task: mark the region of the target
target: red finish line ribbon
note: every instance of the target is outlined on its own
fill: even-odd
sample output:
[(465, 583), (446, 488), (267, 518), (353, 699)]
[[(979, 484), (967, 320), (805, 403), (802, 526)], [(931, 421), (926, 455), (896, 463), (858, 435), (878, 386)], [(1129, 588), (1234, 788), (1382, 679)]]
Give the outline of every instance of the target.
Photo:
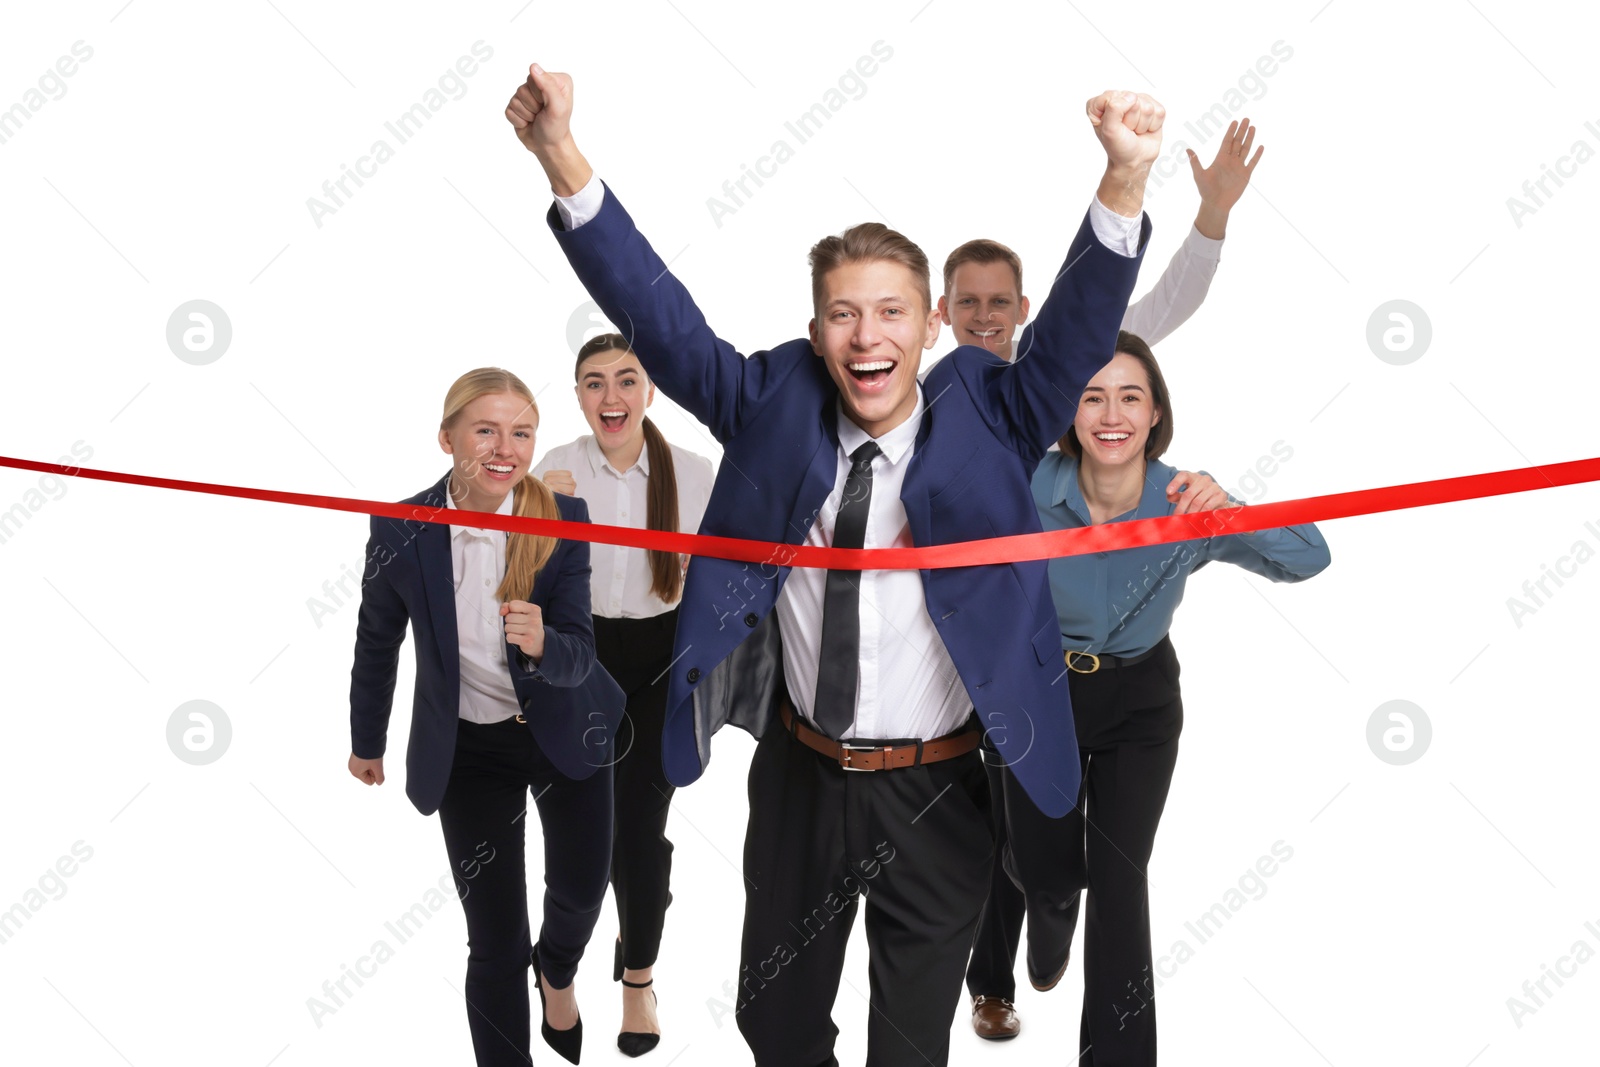
[(452, 509), (260, 489), (106, 471), (0, 456), (0, 466), (67, 476), (381, 516), (393, 519), (452, 524), (765, 564), (841, 570), (930, 569), (1017, 562), (1176, 542), (1583, 483), (1600, 481), (1600, 458), (1581, 460), (1254, 505), (949, 544), (885, 549), (836, 549), (558, 520), (545, 520)]

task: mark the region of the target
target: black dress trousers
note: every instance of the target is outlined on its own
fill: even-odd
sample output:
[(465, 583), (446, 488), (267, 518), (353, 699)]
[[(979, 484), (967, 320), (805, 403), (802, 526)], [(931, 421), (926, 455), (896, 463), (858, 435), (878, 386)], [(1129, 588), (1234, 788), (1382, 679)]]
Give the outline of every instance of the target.
[(542, 828), (545, 876), (542, 922), (538, 933), (539, 967), (555, 989), (570, 985), (603, 906), (611, 855), (613, 773), (607, 764), (583, 780), (569, 779), (556, 770), (539, 748), (528, 726), (511, 718), (488, 725), (459, 720), (452, 771), (438, 815), (466, 920), (469, 952), (464, 992), (477, 1063), (482, 1067), (526, 1067), (530, 1053), (529, 973), (533, 946), (526, 883), (525, 842), (531, 796)]
[[(1007, 771), (1002, 777), (1009, 839), (1005, 859), (1026, 900), (1030, 957), (1040, 960), (1063, 957), (1072, 936), (1078, 895), (1085, 889), (1084, 991), (1078, 1060), (1082, 1067), (1147, 1067), (1156, 1063), (1155, 989), (1150, 934), (1147, 868), (1175, 766), (1182, 723), (1179, 664), (1169, 639), (1164, 638), (1152, 656), (1131, 666), (1070, 675), (1071, 697), (1084, 773), (1078, 806), (1061, 819), (1045, 817)], [(985, 935), (992, 939), (1002, 929), (997, 923)]]
[(674, 787), (666, 780), (662, 766), (662, 735), (666, 710), (667, 688), (677, 617), (677, 609), (645, 619), (593, 617), (597, 659), (627, 695), (626, 711), (614, 743), (615, 825), (611, 879), (618, 910), (622, 966), (635, 969), (649, 968), (656, 962), (671, 894), (669, 888), (673, 846), (665, 834)]
[[(837, 1029), (830, 1016), (839, 991), (848, 935), (858, 910), (864, 911), (869, 955), (869, 1026), (865, 1062), (872, 1067), (923, 1067), (947, 1064), (950, 1031), (975, 926), (989, 886), (993, 839), (988, 785), (977, 751), (926, 766), (854, 773), (800, 743), (776, 719), (759, 743), (748, 774), (750, 811), (744, 854), (746, 906), (737, 988), (737, 1021), (759, 1067), (834, 1067)], [(853, 992), (841, 1002), (845, 1011), (863, 1010)], [(862, 1063), (860, 1048), (845, 1050), (846, 1062)]]

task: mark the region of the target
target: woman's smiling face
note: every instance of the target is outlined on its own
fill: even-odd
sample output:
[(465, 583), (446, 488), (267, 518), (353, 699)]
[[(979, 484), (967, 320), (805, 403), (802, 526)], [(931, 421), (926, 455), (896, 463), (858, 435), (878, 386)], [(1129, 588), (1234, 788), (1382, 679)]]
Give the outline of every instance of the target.
[(524, 398), (512, 392), (484, 394), (467, 404), (450, 426), (439, 431), (440, 447), (454, 458), (452, 484), (456, 505), (462, 509), (492, 512), (497, 511), (505, 497), (530, 468), (538, 420), (536, 409)]
[(599, 352), (585, 359), (577, 370), (576, 392), (586, 420), (602, 449), (608, 452), (637, 444), (643, 440), (645, 411), (654, 399), (654, 390), (635, 355), (627, 351), (612, 349)]
[(1141, 363), (1133, 356), (1120, 352), (1090, 380), (1084, 390), (1073, 425), (1085, 465), (1115, 466), (1143, 460), (1151, 429), (1160, 421), (1161, 413), (1154, 405), (1148, 377)]

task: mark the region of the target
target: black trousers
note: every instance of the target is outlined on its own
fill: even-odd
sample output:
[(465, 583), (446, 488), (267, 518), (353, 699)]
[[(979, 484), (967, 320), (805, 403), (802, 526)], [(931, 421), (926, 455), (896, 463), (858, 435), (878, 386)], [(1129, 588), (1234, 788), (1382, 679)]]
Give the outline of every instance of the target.
[(481, 1067), (528, 1064), (530, 1053), (529, 973), (532, 951), (525, 865), (525, 819), (531, 790), (543, 831), (545, 880), (542, 923), (538, 935), (539, 966), (554, 988), (569, 986), (602, 908), (610, 860), (613, 784), (609, 765), (578, 782), (561, 775), (540, 751), (527, 725), (512, 719), (486, 725), (460, 720), (451, 775), (438, 814), (466, 920), (469, 951), (464, 990), (477, 1064)]
[[(869, 959), (870, 1008), (866, 1062), (871, 1067), (943, 1065), (975, 924), (988, 890), (993, 838), (988, 787), (977, 751), (926, 766), (853, 773), (806, 747), (775, 721), (759, 743), (749, 771), (750, 813), (744, 852), (746, 905), (737, 993), (737, 1021), (758, 1067), (835, 1067), (834, 1044), (839, 1031), (830, 1018), (842, 975), (848, 935), (858, 910), (864, 910)], [(843, 999), (846, 1010), (861, 1011), (856, 991)], [(846, 1058), (859, 1063), (861, 1050), (852, 1048)]]
[[(990, 785), (996, 841), (995, 859), (991, 866), (990, 892), (976, 932), (966, 977), (968, 992), (975, 997), (981, 995), (996, 996), (1014, 1001), (1016, 994), (1015, 967), (1026, 912), (1024, 895), (1007, 874), (1003, 858), (1009, 843), (1004, 801), (1004, 766), (986, 742), (983, 749), (986, 774)], [(1074, 894), (1070, 905), (1075, 925), (1078, 896)]]
[(1061, 959), (1070, 943), (1078, 917), (1080, 893), (1086, 888), (1083, 1004), (1078, 1063), (1086, 1067), (1118, 1067), (1156, 1063), (1156, 1035), (1147, 868), (1174, 769), (1182, 723), (1179, 664), (1169, 639), (1164, 639), (1150, 658), (1133, 665), (1068, 676), (1084, 778), (1076, 808), (1061, 820), (1044, 817), (1007, 770), (999, 769), (1006, 815), (1007, 845), (996, 853), (1015, 878), (998, 877), (980, 925), (967, 975), (971, 993), (1011, 996), (1020, 930), (1019, 904), (1025, 905), (1031, 954), (1040, 959)]
[(619, 920), (622, 967), (637, 969), (652, 967), (657, 958), (667, 909), (671, 902), (669, 886), (673, 847), (665, 832), (674, 788), (665, 778), (662, 767), (662, 737), (666, 708), (668, 676), (677, 618), (677, 609), (645, 619), (593, 618), (597, 658), (628, 696), (626, 710), (615, 741), (615, 829), (611, 873)]

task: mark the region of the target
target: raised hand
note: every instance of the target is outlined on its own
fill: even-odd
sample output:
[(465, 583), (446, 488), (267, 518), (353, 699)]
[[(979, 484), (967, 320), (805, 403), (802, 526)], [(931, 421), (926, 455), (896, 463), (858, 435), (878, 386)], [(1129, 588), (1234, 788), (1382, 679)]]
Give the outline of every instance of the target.
[(1151, 96), (1123, 91), (1108, 91), (1087, 101), (1086, 109), (1090, 122), (1107, 155), (1107, 168), (1096, 197), (1109, 209), (1126, 217), (1137, 217), (1141, 214), (1145, 188), (1151, 166), (1160, 153), (1165, 108)]
[(1148, 168), (1159, 155), (1165, 114), (1165, 108), (1151, 96), (1124, 91), (1108, 91), (1088, 100), (1086, 109), (1090, 122), (1107, 154), (1108, 166), (1116, 168)]
[(505, 113), (522, 144), (538, 158), (551, 182), (552, 189), (558, 196), (571, 196), (580, 191), (594, 173), (577, 148), (571, 133), (570, 122), (573, 106), (573, 82), (569, 75), (546, 71), (536, 63), (530, 65), (527, 79), (510, 98)]
[(1229, 214), (1247, 186), (1264, 151), (1264, 146), (1256, 148), (1253, 157), (1251, 151), (1256, 131), (1247, 117), (1231, 123), (1210, 167), (1202, 168), (1198, 157), (1192, 149), (1186, 149), (1195, 182), (1201, 198), (1201, 207), (1195, 225), (1205, 237), (1223, 239)]
[(506, 114), (521, 142), (536, 155), (557, 147), (570, 138), (570, 121), (573, 104), (573, 82), (568, 74), (547, 72), (536, 63), (530, 65), (527, 80), (515, 92), (508, 103)]
[(542, 658), (545, 641), (545, 633), (542, 618), (542, 609), (537, 605), (521, 600), (513, 600), (502, 604), (500, 609), (507, 641), (520, 648), (527, 657), (536, 662)]

